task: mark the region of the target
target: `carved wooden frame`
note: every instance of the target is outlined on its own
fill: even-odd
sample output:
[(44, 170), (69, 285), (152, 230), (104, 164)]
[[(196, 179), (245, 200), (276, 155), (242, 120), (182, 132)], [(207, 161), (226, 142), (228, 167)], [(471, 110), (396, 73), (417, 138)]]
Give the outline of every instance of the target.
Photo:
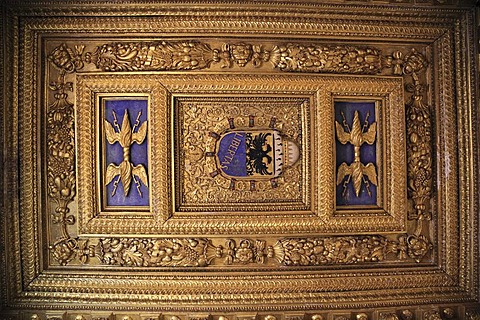
[[(149, 4), (142, 7), (96, 3), (73, 8), (66, 1), (58, 4), (4, 5), (3, 59), (2, 130), (3, 179), (2, 252), (1, 306), (14, 318), (87, 318), (186, 319), (255, 318), (335, 319), (355, 317), (359, 319), (452, 319), (478, 316), (479, 300), (478, 226), (477, 77), (474, 42), (474, 13), (470, 4), (460, 8), (401, 7), (373, 5), (301, 3), (290, 11), (274, 3), (247, 4), (243, 9), (212, 4), (194, 5), (188, 13), (173, 4)], [(77, 163), (75, 150), (93, 150), (80, 142), (77, 124), (90, 118), (83, 107), (96, 105), (93, 92), (155, 92), (161, 92), (167, 101), (168, 92), (229, 90), (221, 78), (239, 82), (248, 78), (252, 87), (243, 86), (244, 92), (267, 90), (257, 80), (263, 77), (278, 80), (286, 87), (291, 79), (296, 92), (309, 91), (308, 82), (356, 81), (356, 85), (391, 82), (395, 107), (401, 104), (400, 84), (404, 82), (406, 128), (395, 132), (406, 137), (406, 162), (395, 163), (390, 171), (401, 183), (406, 180), (408, 199), (396, 204), (396, 225), (368, 225), (368, 217), (352, 228), (352, 215), (334, 217), (337, 229), (319, 233), (311, 221), (262, 223), (259, 218), (251, 227), (240, 218), (227, 218), (223, 225), (184, 222), (173, 227), (152, 228), (147, 234), (124, 218), (91, 225), (103, 219), (82, 195), (92, 175), (77, 174), (83, 158)], [(168, 78), (195, 78), (205, 86), (190, 85), (168, 84)], [(154, 59), (156, 52), (179, 53), (169, 63)], [(168, 74), (160, 84), (140, 84), (134, 79), (154, 78)], [(334, 96), (352, 95), (351, 91), (331, 89)], [(330, 19), (331, 15), (348, 16), (350, 22)], [(107, 28), (111, 35), (107, 40), (97, 34)], [(202, 33), (202, 37), (191, 36), (192, 29)], [(159, 177), (160, 185), (168, 185), (168, 179)], [(84, 18), (67, 17), (79, 11)], [(333, 139), (333, 123), (326, 135)], [(106, 79), (121, 79), (114, 86)], [(122, 18), (116, 16), (118, 9), (127, 15)], [(159, 141), (168, 150), (168, 139)], [(163, 209), (173, 203), (162, 201)], [(387, 83), (374, 89), (385, 90)], [(344, 75), (316, 76), (324, 73)]]

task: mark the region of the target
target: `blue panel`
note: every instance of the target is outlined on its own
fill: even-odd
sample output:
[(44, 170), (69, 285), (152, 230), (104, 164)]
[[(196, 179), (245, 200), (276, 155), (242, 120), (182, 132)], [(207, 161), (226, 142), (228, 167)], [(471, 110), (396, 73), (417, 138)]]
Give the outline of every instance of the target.
[(220, 162), (220, 167), (223, 172), (228, 175), (234, 177), (247, 177), (246, 160), (246, 153), (245, 136), (245, 132), (232, 132), (223, 136), (220, 141), (219, 146), (218, 154), (218, 158)]
[[(104, 117), (110, 124), (114, 125), (114, 117), (113, 112), (115, 112), (118, 124), (122, 129), (122, 124), (126, 109), (128, 111), (130, 126), (133, 129), (140, 111), (139, 124), (133, 132), (137, 132), (140, 125), (147, 121), (148, 109), (148, 100), (139, 98), (131, 99), (124, 99), (105, 99), (105, 104)], [(149, 206), (149, 189), (141, 182), (139, 177), (135, 175), (135, 179), (141, 184), (140, 189), (142, 196), (140, 196), (135, 183), (132, 178), (130, 189), (126, 196), (124, 192), (123, 181), (120, 181), (116, 190), (115, 195), (111, 196), (114, 189), (114, 181), (118, 179), (118, 175), (106, 186), (106, 206), (113, 207), (142, 207)], [(142, 164), (148, 174), (148, 133), (147, 136), (141, 144), (134, 142), (130, 147), (129, 161), (135, 166)], [(104, 142), (106, 154), (106, 162), (103, 169), (106, 170), (107, 166), (111, 163), (118, 165), (124, 160), (124, 150), (118, 141), (113, 144), (109, 144), (105, 136)], [(117, 133), (118, 129), (114, 127)]]
[[(362, 130), (368, 113), (368, 128), (376, 119), (375, 102), (335, 102), (335, 120), (346, 130), (344, 126), (344, 117), (351, 130), (353, 124), (355, 111), (359, 112), (359, 118)], [(352, 179), (351, 179), (345, 191), (343, 183), (349, 179), (346, 176), (343, 181), (336, 187), (336, 202), (337, 206), (354, 205), (377, 205), (377, 187), (369, 181), (369, 186), (370, 196), (365, 183), (362, 182), (361, 189), (357, 198)], [(343, 145), (336, 138), (336, 175), (340, 165), (345, 162), (348, 166), (354, 162), (354, 146), (349, 142)], [(377, 168), (376, 154), (377, 138), (372, 145), (363, 142), (360, 148), (360, 160), (362, 164), (366, 165), (371, 162)], [(364, 175), (364, 179), (368, 179)]]

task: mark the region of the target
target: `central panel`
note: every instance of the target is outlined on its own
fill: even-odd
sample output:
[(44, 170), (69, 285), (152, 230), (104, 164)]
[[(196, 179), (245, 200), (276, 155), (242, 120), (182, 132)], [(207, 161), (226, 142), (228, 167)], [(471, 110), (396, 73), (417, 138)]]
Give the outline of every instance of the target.
[(239, 211), (273, 211), (310, 210), (308, 201), (311, 190), (310, 180), (306, 178), (309, 163), (310, 145), (304, 143), (310, 136), (309, 113), (310, 101), (308, 97), (283, 96), (269, 97), (262, 96), (233, 97), (174, 97), (176, 192), (176, 210), (193, 212), (218, 211), (226, 212)]
[(230, 235), (241, 234), (340, 234), (401, 232), (405, 230), (406, 183), (403, 96), (403, 84), (400, 78), (378, 78), (326, 76), (227, 75), (213, 74), (181, 75), (175, 74), (95, 75), (77, 74), (78, 96), (76, 110), (79, 204), (78, 202), (79, 234), (93, 236), (115, 234), (158, 236), (204, 234)]

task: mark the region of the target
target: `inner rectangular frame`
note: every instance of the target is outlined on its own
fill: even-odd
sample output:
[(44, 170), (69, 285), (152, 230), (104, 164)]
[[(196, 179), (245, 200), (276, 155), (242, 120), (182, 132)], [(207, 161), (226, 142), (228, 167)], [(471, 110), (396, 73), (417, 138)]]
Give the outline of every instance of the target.
[[(114, 92), (122, 94), (133, 90), (138, 94), (152, 94), (151, 123), (164, 123), (167, 129), (152, 133), (152, 152), (157, 158), (152, 161), (152, 184), (158, 187), (152, 187), (152, 215), (143, 217), (128, 213), (128, 219), (121, 219), (122, 214), (108, 217), (84, 215), (80, 204), (86, 204), (86, 197), (79, 197), (79, 234), (140, 234), (144, 235), (161, 234), (165, 235), (214, 234), (228, 235), (257, 233), (272, 234), (293, 234), (301, 230), (308, 233), (323, 234), (379, 233), (403, 232), (405, 228), (406, 187), (404, 145), (403, 83), (401, 78), (383, 77), (307, 75), (300, 76), (289, 75), (193, 74), (189, 75), (169, 74), (109, 74), (95, 75), (78, 73), (77, 78), (78, 92), (77, 109), (82, 111), (96, 94)], [(311, 211), (258, 212), (247, 215), (236, 212), (199, 214), (177, 213), (174, 209), (172, 178), (173, 172), (167, 157), (156, 150), (169, 150), (167, 141), (172, 124), (172, 96), (199, 94), (232, 95), (247, 94), (252, 95), (291, 95), (310, 96), (312, 103), (312, 146), (312, 170), (310, 175), (313, 199)], [(387, 153), (397, 155), (389, 168), (392, 179), (385, 184), (393, 187), (390, 199), (386, 199), (385, 210), (388, 214), (383, 213), (354, 214), (337, 214), (335, 210), (335, 171), (332, 152), (324, 152), (320, 150), (332, 150), (335, 137), (334, 131), (333, 108), (334, 99), (345, 96), (363, 99), (382, 98), (385, 102), (387, 136), (400, 139), (401, 143), (385, 142), (391, 149)], [(79, 183), (79, 193), (85, 192), (85, 183)], [(86, 170), (80, 170), (79, 181), (88, 180), (80, 174)], [(80, 165), (91, 162), (79, 161)], [(211, 83), (222, 83), (218, 87)], [(268, 215), (269, 222), (264, 221)], [(161, 146), (166, 149), (157, 149)]]
[[(180, 94), (172, 94), (171, 106), (172, 110), (172, 139), (171, 143), (174, 147), (172, 158), (175, 165), (173, 176), (182, 176), (184, 169), (180, 168), (186, 160), (180, 157), (180, 148), (184, 138), (179, 127), (183, 124), (180, 104), (184, 102), (213, 103), (235, 103), (239, 109), (241, 104), (252, 104), (269, 105), (265, 102), (280, 105), (299, 103), (298, 114), (301, 122), (301, 144), (305, 147), (297, 165), (302, 165), (301, 178), (305, 185), (301, 188), (300, 199), (294, 199), (277, 203), (273, 200), (260, 202), (250, 201), (245, 201), (239, 204), (234, 202), (214, 203), (197, 203), (184, 205), (181, 199), (184, 181), (180, 178), (171, 180), (175, 198), (175, 216), (194, 214), (211, 214), (215, 212), (224, 212), (228, 214), (257, 215), (260, 210), (268, 216), (276, 212), (285, 213), (299, 213), (312, 212), (312, 188), (308, 185), (311, 183), (309, 171), (312, 164), (310, 157), (310, 143), (312, 136), (310, 119), (312, 111), (313, 99), (312, 95), (285, 95), (259, 94), (251, 94), (247, 96), (239, 94), (220, 95), (213, 93), (207, 95), (187, 94)], [(216, 127), (226, 128), (227, 117), (222, 120), (223, 126), (219, 123)], [(241, 206), (250, 206), (250, 209), (242, 209)], [(278, 190), (272, 188), (264, 193)], [(233, 120), (238, 121), (239, 116)]]

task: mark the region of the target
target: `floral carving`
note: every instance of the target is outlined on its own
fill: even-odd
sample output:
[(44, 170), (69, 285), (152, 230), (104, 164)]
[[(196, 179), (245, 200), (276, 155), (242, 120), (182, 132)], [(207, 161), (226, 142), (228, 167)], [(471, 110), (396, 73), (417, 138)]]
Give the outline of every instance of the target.
[(95, 64), (96, 67), (105, 71), (127, 71), (150, 70), (190, 70), (207, 68), (213, 60), (213, 50), (206, 44), (195, 41), (163, 41), (159, 42), (139, 43), (119, 43), (105, 44), (96, 48), (93, 53), (87, 53), (85, 56), (85, 62)]
[(427, 320), (442, 320), (442, 317), (441, 317), (439, 312), (437, 311), (428, 311), (424, 313), (424, 319)]
[(61, 44), (52, 51), (48, 57), (48, 59), (52, 64), (55, 67), (65, 73), (72, 73), (83, 68), (84, 64), (82, 60), (82, 56), (85, 46), (81, 45), (74, 46), (74, 49), (69, 48), (66, 44)]
[(65, 79), (66, 75), (77, 71), (83, 67), (82, 57), (84, 46), (77, 46), (73, 49), (69, 48), (66, 44), (62, 44), (53, 50), (48, 58), (51, 63), (59, 72), (57, 81), (50, 82), (49, 89), (54, 91), (54, 101), (48, 106), (47, 115), (47, 140), (48, 154), (47, 158), (48, 170), (48, 195), (56, 204), (55, 211), (52, 215), (53, 223), (61, 225), (62, 237), (53, 243), (50, 247), (54, 259), (64, 266), (76, 256), (77, 246), (77, 241), (71, 238), (66, 227), (75, 223), (75, 217), (70, 215), (68, 205), (72, 202), (75, 195), (76, 182), (75, 178), (74, 123), (74, 115), (73, 104), (68, 101), (68, 92), (73, 91), (73, 84)]
[(414, 316), (413, 312), (407, 309), (401, 311), (400, 316), (402, 320), (412, 320)]
[(388, 253), (397, 252), (396, 244), (381, 236), (360, 236), (356, 237), (338, 237), (316, 238), (296, 238), (280, 240), (275, 247), (276, 256), (282, 264), (289, 266), (299, 265), (306, 266), (332, 264), (347, 264), (367, 262), (376, 262), (384, 260)]
[(58, 261), (61, 265), (65, 265), (69, 263), (73, 258), (75, 258), (77, 246), (77, 240), (70, 238), (62, 238), (58, 240), (53, 244), (49, 247), (52, 252), (53, 258)]
[(429, 251), (433, 249), (433, 246), (428, 240), (425, 236), (421, 236), (411, 235), (406, 238), (407, 248), (408, 248), (407, 252), (409, 257), (413, 259), (417, 262), (420, 262), (421, 260), (428, 252)]
[(222, 256), (225, 256), (224, 262), (228, 265), (235, 263), (246, 264), (255, 262), (261, 264), (265, 262), (267, 257), (272, 258), (274, 254), (273, 251), (273, 247), (269, 246), (267, 249), (266, 242), (262, 240), (257, 240), (241, 239), (237, 247), (236, 241), (232, 239), (226, 240), (226, 248), (222, 252)]
[[(73, 83), (66, 81), (66, 76), (83, 68), (84, 62), (91, 63), (103, 71), (170, 70), (206, 69), (213, 63), (222, 63), (221, 67), (244, 67), (251, 63), (255, 68), (269, 62), (280, 71), (379, 74), (384, 66), (393, 68), (393, 74), (402, 74), (413, 79), (405, 88), (413, 95), (407, 106), (407, 119), (408, 192), (416, 210), (408, 216), (417, 219), (429, 218), (428, 204), (432, 191), (432, 128), (430, 107), (422, 102), (425, 86), (420, 79), (428, 64), (424, 56), (413, 49), (407, 56), (398, 51), (383, 59), (379, 50), (366, 47), (318, 45), (279, 44), (270, 48), (246, 43), (227, 43), (220, 49), (212, 49), (209, 45), (196, 41), (163, 41), (143, 43), (116, 43), (99, 46), (91, 53), (83, 54), (84, 46), (76, 46), (72, 49), (63, 44), (54, 49), (47, 58), (58, 72), (58, 80), (50, 84), (54, 99), (47, 109), (48, 181), (48, 195), (56, 204), (52, 222), (62, 225), (62, 236), (50, 246), (52, 257), (63, 266), (76, 258), (84, 264), (95, 256), (104, 264), (124, 266), (176, 266), (200, 267), (207, 266), (216, 258), (222, 258), (225, 264), (265, 263), (271, 257), (285, 266), (363, 263), (384, 261), (390, 253), (401, 259), (411, 258), (419, 263), (434, 246), (422, 233), (420, 223), (413, 235), (401, 235), (396, 242), (381, 236), (356, 236), (313, 238), (288, 238), (280, 240), (274, 245), (269, 245), (266, 241), (253, 239), (227, 240), (225, 247), (214, 247), (208, 239), (150, 239), (116, 238), (100, 239), (98, 244), (70, 237), (66, 226), (75, 224), (75, 217), (69, 214), (68, 206), (75, 196), (74, 110), (67, 94), (73, 90)], [(294, 139), (301, 137), (301, 127), (298, 123), (298, 107), (278, 106), (239, 108), (234, 104), (220, 108), (204, 104), (183, 106), (181, 127), (188, 156), (180, 156), (185, 159), (183, 175), (183, 202), (196, 204), (226, 201), (232, 194), (226, 191), (229, 186), (218, 179), (212, 180), (208, 175), (211, 164), (205, 158), (210, 140), (207, 135), (198, 135), (199, 131), (220, 131), (228, 127), (227, 119), (236, 118), (240, 125), (248, 125), (248, 116), (255, 113), (255, 122), (276, 117), (284, 133)], [(239, 201), (265, 201), (262, 184), (258, 184), (255, 192), (248, 191), (248, 186), (232, 195)], [(287, 193), (292, 200), (301, 196), (301, 191), (293, 184), (283, 183), (267, 196), (275, 201), (275, 192)], [(298, 181), (302, 175), (300, 166), (285, 177), (286, 181)], [(205, 186), (214, 183), (216, 187), (214, 193), (204, 194)]]
[(232, 67), (233, 63), (237, 64), (239, 67), (243, 67), (247, 65), (247, 63), (251, 61), (252, 65), (257, 68), (262, 66), (263, 62), (268, 62), (270, 58), (270, 52), (266, 50), (260, 45), (254, 45), (243, 43), (233, 44), (229, 44), (227, 43), (222, 46), (222, 50), (214, 49), (214, 62), (222, 62), (221, 68)]
[(337, 73), (364, 74), (376, 74), (382, 69), (382, 61), (380, 51), (372, 48), (365, 47), (343, 46), (302, 45), (296, 44), (287, 44), (285, 45), (275, 46), (270, 54), (273, 65), (277, 68), (283, 71), (295, 71), (314, 72)]
[(411, 76), (413, 82), (406, 85), (406, 90), (412, 93), (411, 99), (406, 106), (407, 130), (408, 144), (407, 142), (408, 192), (409, 196), (413, 201), (415, 210), (409, 213), (409, 219), (430, 219), (430, 214), (428, 208), (428, 203), (431, 197), (433, 184), (432, 159), (432, 137), (431, 108), (423, 102), (423, 92), (426, 86), (420, 82), (420, 74), (425, 71), (428, 63), (424, 55), (412, 48), (412, 51), (404, 56), (402, 52), (398, 51), (393, 53), (389, 58), (388, 56), (386, 65), (394, 68), (394, 74)]
[(163, 41), (159, 42), (117, 43), (106, 44), (97, 47), (93, 53), (87, 53), (84, 60), (88, 63), (93, 63), (96, 67), (105, 71), (172, 70), (189, 70), (209, 68), (212, 63), (220, 63), (222, 68), (234, 66), (243, 67), (250, 63), (255, 67), (260, 67), (267, 62), (271, 62), (273, 66), (281, 71), (362, 74), (376, 74), (382, 71), (382, 59), (380, 51), (369, 47), (355, 46), (309, 45), (288, 43), (273, 46), (268, 49), (259, 44), (239, 43), (224, 43), (221, 48), (212, 49), (208, 44), (197, 41)]
[(178, 266), (187, 267), (198, 267), (207, 266), (214, 257), (207, 255), (207, 249), (211, 246), (208, 240), (204, 239), (146, 239), (124, 238), (106, 238), (99, 241), (98, 248), (100, 261), (104, 264), (126, 266), (157, 266), (174, 267)]
[(400, 320), (400, 319), (396, 314), (392, 312), (384, 313), (383, 312), (379, 314), (379, 320)]

